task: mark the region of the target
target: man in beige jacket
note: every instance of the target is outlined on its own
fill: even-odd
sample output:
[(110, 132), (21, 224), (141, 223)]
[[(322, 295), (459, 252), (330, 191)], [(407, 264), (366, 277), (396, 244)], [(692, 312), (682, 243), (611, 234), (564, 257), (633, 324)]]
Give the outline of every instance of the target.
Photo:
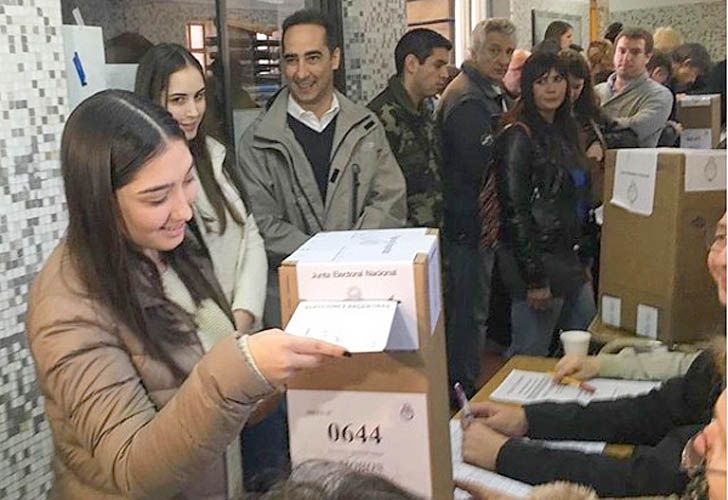
[(333, 73), (340, 65), (340, 52), (329, 22), (317, 11), (304, 10), (295, 13), (283, 22), (282, 48), (283, 70), (289, 84), (273, 98), (268, 107), (243, 135), (238, 150), (240, 168), (250, 207), (265, 243), (270, 269), (264, 324), (280, 326), (277, 268), (280, 262), (316, 233), (322, 231), (403, 227), (406, 222), (406, 190), (404, 177), (391, 151), (382, 126), (373, 113), (333, 89)]

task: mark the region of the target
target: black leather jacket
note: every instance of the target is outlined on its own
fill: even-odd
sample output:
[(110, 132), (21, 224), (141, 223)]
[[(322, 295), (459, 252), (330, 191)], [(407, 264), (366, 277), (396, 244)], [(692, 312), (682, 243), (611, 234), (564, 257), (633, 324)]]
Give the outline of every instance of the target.
[(538, 288), (549, 285), (549, 270), (544, 268), (544, 254), (563, 256), (570, 262), (577, 260), (575, 249), (579, 239), (580, 227), (576, 209), (576, 191), (569, 170), (570, 162), (578, 161), (553, 124), (543, 124), (538, 131), (529, 131), (518, 125), (510, 126), (499, 135), (496, 142), (496, 186), (501, 206), (502, 227), (501, 240), (512, 249), (522, 278), (528, 288)]

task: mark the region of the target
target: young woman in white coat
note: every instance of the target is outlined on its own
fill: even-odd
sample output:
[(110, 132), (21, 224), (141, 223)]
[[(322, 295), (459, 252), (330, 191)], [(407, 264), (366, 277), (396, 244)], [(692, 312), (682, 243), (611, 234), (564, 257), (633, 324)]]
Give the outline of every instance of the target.
[(163, 43), (152, 47), (141, 59), (136, 75), (135, 92), (165, 107), (179, 124), (186, 138), (195, 162), (196, 174), (201, 188), (195, 206), (195, 222), (209, 251), (219, 281), (232, 307), (237, 330), (244, 333), (260, 330), (265, 297), (268, 267), (264, 244), (252, 215), (245, 207), (240, 193), (233, 183), (227, 163), (235, 158), (221, 142), (206, 134), (203, 123), (206, 109), (206, 83), (202, 66), (188, 51), (180, 45)]

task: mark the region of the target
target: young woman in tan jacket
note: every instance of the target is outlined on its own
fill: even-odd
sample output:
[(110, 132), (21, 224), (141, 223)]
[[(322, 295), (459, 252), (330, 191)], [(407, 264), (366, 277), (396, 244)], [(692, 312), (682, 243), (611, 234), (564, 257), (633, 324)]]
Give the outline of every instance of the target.
[(54, 443), (54, 497), (65, 499), (126, 498), (188, 498), (221, 499), (239, 496), (242, 488), (238, 434), (255, 404), (298, 370), (319, 365), (325, 358), (348, 355), (343, 348), (270, 330), (253, 336), (236, 334), (230, 305), (214, 274), (208, 253), (188, 225), (196, 192), (192, 159), (182, 129), (164, 109), (131, 93), (115, 90), (101, 92), (81, 103), (70, 116), (63, 132), (61, 160), (69, 217), (68, 234), (50, 256), (32, 286), (26, 327)]
[[(194, 171), (199, 189), (193, 208), (195, 223), (209, 252), (217, 278), (225, 295), (230, 302), (236, 328), (240, 332), (258, 332), (261, 328), (267, 288), (268, 264), (264, 243), (253, 216), (241, 197), (241, 187), (234, 182), (235, 156), (223, 143), (208, 134), (208, 88), (203, 67), (186, 48), (174, 43), (160, 43), (149, 49), (140, 60), (135, 79), (135, 93), (149, 99), (165, 108), (179, 124), (184, 134), (195, 164)], [(285, 407), (278, 393), (259, 406), (246, 425), (240, 438), (243, 450), (246, 491), (262, 491), (268, 488), (274, 480), (287, 475), (290, 469), (289, 448)]]

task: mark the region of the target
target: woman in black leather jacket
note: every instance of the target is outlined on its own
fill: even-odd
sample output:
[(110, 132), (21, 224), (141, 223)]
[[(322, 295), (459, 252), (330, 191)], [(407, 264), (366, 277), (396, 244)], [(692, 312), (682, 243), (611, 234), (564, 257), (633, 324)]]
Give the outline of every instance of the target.
[(496, 140), (494, 169), (496, 189), (501, 209), (501, 226), (497, 255), (500, 273), (512, 296), (512, 342), (507, 354), (548, 355), (554, 329), (585, 329), (595, 314), (594, 296), (583, 264), (577, 252), (581, 229), (577, 208), (577, 192), (569, 170), (584, 161), (579, 139), (578, 126), (572, 117), (566, 67), (557, 54), (537, 52), (529, 58), (523, 68), (521, 101), (504, 119), (504, 129)]

